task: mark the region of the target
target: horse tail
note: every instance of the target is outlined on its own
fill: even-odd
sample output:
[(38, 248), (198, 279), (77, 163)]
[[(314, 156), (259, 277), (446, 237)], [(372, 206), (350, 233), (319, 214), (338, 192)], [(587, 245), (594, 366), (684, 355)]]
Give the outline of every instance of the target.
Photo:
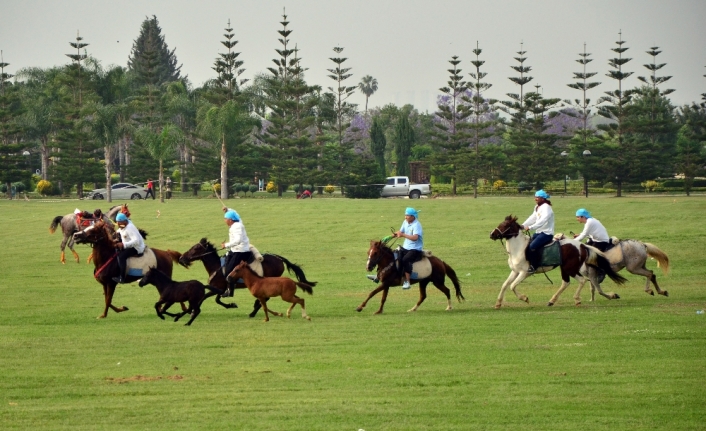
[(662, 270), (664, 274), (668, 274), (669, 270), (669, 260), (668, 256), (664, 252), (654, 245), (650, 243), (644, 243), (648, 256), (658, 261), (658, 265)]
[(215, 294), (221, 295), (225, 292), (224, 291), (220, 289), (210, 285), (204, 285), (206, 289), (208, 289), (212, 292), (217, 293)]
[(52, 222), (49, 229), (50, 234), (53, 234), (56, 230), (56, 229), (61, 222), (63, 218), (63, 216), (56, 216), (52, 221)]
[(588, 250), (589, 255), (586, 262), (588, 265), (596, 267), (604, 271), (607, 276), (614, 282), (619, 285), (623, 285), (627, 280), (612, 269), (610, 262), (601, 251), (593, 247), (584, 245)]
[(294, 283), (304, 291), (309, 294), (312, 295), (313, 293), (313, 286), (310, 285), (306, 283), (302, 282), (295, 281)]
[(169, 249), (165, 251), (168, 254), (172, 261), (173, 262), (179, 263), (179, 259), (180, 259), (182, 255), (180, 252)]
[(305, 283), (311, 286), (316, 286), (317, 282), (308, 281), (301, 267), (291, 262), (285, 258), (279, 255), (269, 253), (270, 255), (275, 257), (281, 260), (285, 265), (289, 273), (295, 272), (294, 273), (296, 277), (299, 282)]
[(461, 302), (466, 299), (462, 294), (459, 281), (457, 276), (454, 270), (445, 262), (441, 261), (444, 265), (446, 274), (451, 280), (455, 288), (456, 297), (459, 302)]

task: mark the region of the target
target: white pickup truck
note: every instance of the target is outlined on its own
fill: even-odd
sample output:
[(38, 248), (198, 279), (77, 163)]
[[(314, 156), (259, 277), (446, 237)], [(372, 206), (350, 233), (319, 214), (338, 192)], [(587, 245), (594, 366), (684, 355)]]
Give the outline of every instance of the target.
[(410, 184), (409, 178), (406, 176), (396, 176), (386, 178), (386, 183), (381, 191), (381, 197), (388, 197), (407, 196), (411, 199), (418, 199), (423, 195), (431, 195), (431, 184)]

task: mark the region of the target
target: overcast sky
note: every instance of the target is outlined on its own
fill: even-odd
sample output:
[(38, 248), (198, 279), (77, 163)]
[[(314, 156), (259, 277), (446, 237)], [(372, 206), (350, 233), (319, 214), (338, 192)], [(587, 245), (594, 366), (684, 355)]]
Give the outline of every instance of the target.
[[(434, 112), (438, 89), (447, 83), (450, 56), (460, 56), (464, 75), (471, 70), (472, 51), (479, 42), (490, 88), (486, 96), (507, 101), (506, 93), (519, 91), (507, 78), (516, 74), (511, 70), (522, 42), (533, 79), (530, 85), (539, 84), (546, 97), (577, 98), (580, 93), (566, 86), (582, 66), (575, 62), (585, 43), (594, 60), (588, 67), (602, 84), (588, 94), (595, 100), (604, 92), (617, 88), (615, 81), (605, 76), (609, 68), (607, 63), (621, 31), (631, 61), (623, 70), (635, 72), (627, 81), (629, 88), (638, 85), (637, 76), (649, 75), (643, 65), (652, 61), (646, 50), (657, 45), (664, 52), (656, 58), (667, 65), (657, 74), (674, 76), (664, 87), (678, 90), (670, 96), (677, 106), (698, 100), (706, 90), (706, 0), (602, 0), (582, 1), (560, 0), (402, 0), (313, 0), (299, 1), (243, 0), (237, 1), (215, 0), (113, 0), (0, 0), (0, 46), (10, 74), (24, 67), (47, 67), (66, 64), (77, 29), (88, 44), (88, 53), (106, 65), (126, 65), (132, 45), (146, 16), (157, 15), (169, 48), (175, 48), (182, 70), (196, 87), (214, 76), (212, 65), (217, 54), (222, 51), (223, 30), (230, 19), (248, 78), (272, 65), (284, 6), (290, 22), (291, 42), (298, 44), (309, 83), (328, 87), (334, 82), (326, 77), (333, 46), (341, 46), (353, 75), (347, 82), (355, 86), (365, 74), (377, 78), (380, 89), (370, 98), (370, 106), (410, 103), (422, 111)], [(351, 101), (364, 105), (364, 97), (358, 92)]]

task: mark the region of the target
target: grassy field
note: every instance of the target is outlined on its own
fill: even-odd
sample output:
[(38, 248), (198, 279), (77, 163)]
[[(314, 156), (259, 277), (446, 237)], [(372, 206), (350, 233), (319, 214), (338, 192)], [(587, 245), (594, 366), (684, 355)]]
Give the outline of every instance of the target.
[[(240, 212), (252, 242), (263, 252), (278, 253), (303, 266), (308, 278), (319, 282), (312, 296), (305, 296), (311, 322), (301, 319), (297, 308), (291, 320), (276, 317), (268, 323), (247, 317), (253, 301), (248, 292), (240, 289), (234, 296), (241, 308), (228, 311), (209, 301), (191, 327), (158, 319), (152, 307), (158, 296), (153, 286), (124, 285), (117, 290), (114, 303), (131, 309), (97, 321), (103, 307), (102, 287), (93, 279), (88, 246), (77, 246), (82, 263), (59, 264), (60, 235), (46, 231), (53, 217), (71, 212), (77, 206), (91, 211), (95, 202), (1, 201), (0, 302), (0, 429), (105, 430), (241, 429), (264, 430), (600, 430), (696, 430), (706, 428), (706, 314), (696, 314), (706, 308), (705, 272), (706, 230), (703, 225), (706, 198), (553, 198), (557, 231), (582, 230), (572, 214), (585, 205), (617, 236), (655, 243), (670, 256), (672, 271), (666, 277), (657, 269), (660, 284), (671, 296), (650, 297), (643, 292), (644, 278), (622, 273), (630, 280), (623, 288), (606, 281), (605, 290), (619, 292), (621, 300), (589, 302), (589, 289), (583, 291), (583, 306), (573, 307), (575, 280), (552, 309), (545, 305), (560, 283), (558, 270), (549, 274), (553, 285), (542, 276), (533, 277), (518, 286), (531, 299), (528, 305), (508, 293), (504, 309), (492, 309), (499, 290), (509, 271), (501, 245), (488, 239), (489, 232), (511, 213), (523, 220), (532, 211), (532, 198), (504, 198), (356, 201), (345, 199), (240, 199), (227, 202)], [(430, 287), (430, 296), (417, 313), (405, 312), (417, 301), (418, 289), (391, 291), (383, 315), (375, 316), (379, 295), (360, 314), (354, 311), (375, 285), (365, 278), (366, 251), (370, 239), (378, 239), (402, 223), (404, 208), (412, 202), (421, 212), (426, 247), (452, 266), (460, 277), (466, 301), (446, 313), (444, 295)], [(148, 245), (185, 251), (203, 236), (218, 244), (228, 235), (217, 200), (212, 199), (131, 202), (132, 220), (149, 233)], [(175, 280), (208, 278), (200, 263), (190, 269), (176, 268)], [(286, 304), (274, 298), (271, 307), (282, 312)]]

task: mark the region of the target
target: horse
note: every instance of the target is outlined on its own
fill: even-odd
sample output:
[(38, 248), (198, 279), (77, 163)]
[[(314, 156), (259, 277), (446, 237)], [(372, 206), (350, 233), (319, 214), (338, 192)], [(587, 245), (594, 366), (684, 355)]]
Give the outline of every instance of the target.
[[(604, 253), (608, 260), (609, 260), (614, 271), (618, 272), (624, 268), (629, 272), (636, 275), (643, 275), (646, 279), (645, 292), (654, 296), (654, 292), (650, 287), (650, 282), (654, 285), (659, 295), (668, 296), (668, 291), (660, 289), (654, 272), (646, 268), (646, 262), (649, 256), (656, 260), (663, 273), (667, 274), (669, 270), (669, 258), (664, 252), (654, 245), (636, 240), (628, 239), (619, 241), (614, 237), (613, 242), (618, 244)], [(595, 294), (595, 289), (591, 289), (591, 300), (593, 301)]]
[[(63, 216), (56, 216), (51, 223), (49, 230), (50, 234), (53, 234), (58, 226), (60, 226), (63, 234), (63, 239), (60, 246), (61, 252), (60, 262), (65, 265), (65, 247), (68, 246), (78, 264), (80, 260), (78, 253), (74, 249), (74, 243), (73, 234), (81, 230), (76, 221), (76, 213), (71, 213)], [(111, 207), (108, 213), (101, 216), (101, 220), (107, 223), (111, 224), (117, 214), (121, 210), (121, 206), (117, 206)], [(91, 261), (89, 256), (89, 260), (87, 263)]]
[[(619, 275), (611, 267), (610, 263), (604, 254), (597, 249), (572, 239), (561, 239), (560, 243), (561, 269), (562, 284), (546, 305), (551, 306), (557, 301), (560, 294), (569, 286), (570, 278), (575, 278), (579, 283), (574, 299), (577, 306), (581, 304), (580, 292), (588, 277), (593, 288), (597, 288), (607, 299), (620, 299), (616, 293), (603, 294), (595, 271), (588, 271), (589, 266), (603, 270), (616, 284), (623, 285), (627, 280)], [(525, 253), (531, 237), (521, 234), (522, 226), (517, 223), (517, 218), (510, 215), (490, 233), (490, 240), (506, 240), (506, 250), (511, 273), (502, 286), (495, 307), (497, 309), (501, 308), (506, 290), (508, 285), (520, 300), (529, 303), (528, 297), (517, 292), (516, 287), (528, 276), (529, 264)], [(543, 266), (536, 269), (535, 273), (544, 273), (553, 270), (557, 266)]]
[[(224, 291), (228, 286), (225, 275), (221, 269), (221, 264), (217, 248), (205, 238), (202, 238), (198, 243), (182, 254), (179, 263), (183, 266), (188, 268), (194, 261), (199, 260), (202, 262), (209, 276), (208, 284)], [(308, 281), (301, 267), (278, 255), (265, 253), (263, 257), (262, 265), (264, 277), (280, 277), (284, 272), (285, 266), (289, 273), (294, 273), (298, 281), (305, 283), (311, 286), (316, 286), (317, 282)], [(216, 294), (215, 302), (225, 308), (237, 308), (237, 305), (233, 303), (223, 303), (221, 300), (221, 295), (209, 291), (204, 298), (205, 299)], [(253, 306), (253, 310), (248, 316), (253, 319), (261, 307), (260, 301), (256, 299)], [(240, 283), (236, 283), (234, 288), (247, 288), (244, 284)]]
[[(370, 244), (366, 266), (366, 271), (371, 271), (377, 266), (377, 278), (381, 282), (355, 310), (361, 312), (371, 298), (382, 291), (380, 307), (374, 314), (381, 314), (387, 298), (388, 291), (391, 286), (400, 286), (403, 281), (402, 275), (395, 267), (395, 258), (393, 250), (387, 246), (386, 242), (373, 240)], [(427, 297), (426, 290), (429, 281), (446, 296), (447, 300), (446, 312), (452, 310), (450, 291), (445, 285), (445, 276), (449, 277), (454, 285), (456, 297), (460, 304), (465, 299), (461, 292), (460, 283), (454, 270), (442, 260), (434, 256), (427, 257), (431, 264), (431, 273), (427, 278), (409, 280), (412, 284), (419, 283), (420, 296), (416, 305), (408, 311), (414, 313)]]
[[(206, 289), (222, 294), (222, 291), (209, 286), (205, 286), (201, 282), (194, 280), (179, 282), (174, 281), (167, 275), (155, 268), (152, 268), (140, 279), (139, 286), (143, 287), (148, 284), (154, 285), (157, 289), (160, 295), (159, 301), (155, 302), (155, 307), (158, 317), (164, 320), (164, 313), (174, 318), (175, 322), (188, 313), (191, 313), (191, 319), (184, 325), (189, 327), (201, 311), (200, 306), (204, 298)], [(185, 302), (188, 301), (189, 305), (188, 309), (176, 314), (168, 313), (166, 310), (176, 302)]]
[(290, 318), (292, 310), (296, 304), (300, 304), (302, 311), (302, 317), (307, 320), (312, 320), (306, 313), (304, 300), (295, 295), (297, 286), (309, 294), (313, 294), (313, 286), (303, 282), (295, 281), (286, 277), (261, 277), (254, 272), (245, 261), (241, 261), (227, 276), (227, 281), (233, 281), (242, 278), (250, 293), (260, 301), (265, 313), (265, 322), (269, 321), (268, 313), (271, 312), (279, 317), (283, 314), (268, 309), (267, 300), (272, 297), (280, 296), (284, 301), (292, 303), (285, 314)]
[[(117, 254), (112, 239), (115, 233), (113, 226), (101, 221), (80, 231), (73, 236), (75, 242), (81, 244), (85, 243), (93, 245), (92, 257), (95, 266), (94, 277), (103, 287), (105, 306), (103, 313), (98, 318), (106, 318), (109, 308), (118, 313), (129, 310), (127, 306), (117, 307), (111, 304), (117, 283), (112, 279), (121, 273), (116, 258)], [(158, 269), (171, 278), (173, 262), (178, 262), (181, 256), (179, 252), (169, 250), (165, 251), (151, 248), (155, 255)], [(141, 278), (127, 274), (127, 282), (133, 282)], [(140, 231), (143, 237), (147, 235), (144, 231)]]

